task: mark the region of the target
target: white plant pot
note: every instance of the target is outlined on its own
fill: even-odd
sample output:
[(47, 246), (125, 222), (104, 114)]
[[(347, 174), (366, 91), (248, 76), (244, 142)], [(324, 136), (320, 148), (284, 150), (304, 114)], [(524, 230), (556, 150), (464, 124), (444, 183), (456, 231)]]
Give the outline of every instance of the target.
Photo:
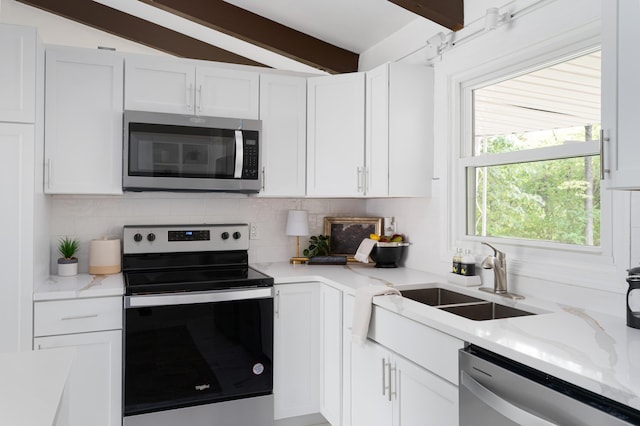
[(77, 259), (66, 260), (64, 259), (58, 259), (58, 276), (74, 276), (78, 274), (78, 263)]

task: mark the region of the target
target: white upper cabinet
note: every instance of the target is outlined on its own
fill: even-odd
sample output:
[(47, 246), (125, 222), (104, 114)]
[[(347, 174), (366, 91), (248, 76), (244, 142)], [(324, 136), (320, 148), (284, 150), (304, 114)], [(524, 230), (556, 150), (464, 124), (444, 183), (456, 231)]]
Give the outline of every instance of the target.
[(69, 48), (48, 48), (46, 52), (45, 127), (45, 192), (52, 194), (122, 194), (122, 131), (123, 103), (123, 60), (121, 56), (111, 51)]
[(253, 119), (258, 119), (259, 97), (259, 76), (257, 72), (227, 68), (220, 68), (204, 65), (195, 65), (192, 61), (176, 59), (160, 59), (141, 57), (127, 58), (125, 69), (125, 109), (171, 113)]
[(431, 195), (431, 182), (433, 171), (433, 69), (428, 67), (395, 63), (390, 63), (378, 67), (366, 73), (366, 167), (367, 173), (366, 196), (417, 197), (426, 197)]
[(307, 96), (307, 195), (314, 196), (348, 197), (365, 195), (365, 177), (366, 173), (364, 161), (365, 119), (365, 73), (351, 73), (338, 75), (309, 78)]
[(7, 122), (14, 122), (31, 123), (35, 122), (35, 104), (36, 64), (36, 42), (37, 36), (35, 28), (1, 24), (0, 29), (0, 55), (2, 59), (0, 66), (0, 121)]
[(640, 96), (640, 52), (637, 48), (637, 42), (640, 38), (640, 28), (636, 22), (640, 16), (640, 3), (636, 1), (612, 1), (603, 3), (602, 66), (602, 127), (605, 139), (603, 148), (604, 184), (611, 189), (640, 189), (640, 144), (637, 123), (640, 112), (638, 100)]
[(426, 197), (431, 195), (431, 182), (433, 171), (433, 69), (428, 67), (395, 63), (383, 65), (365, 73), (356, 73), (312, 78), (308, 79), (307, 195), (313, 196), (384, 197)]
[(260, 196), (305, 196), (306, 158), (306, 78), (302, 77), (267, 74), (262, 74), (260, 78), (260, 118), (262, 122), (261, 142), (262, 170), (262, 178), (263, 186)]

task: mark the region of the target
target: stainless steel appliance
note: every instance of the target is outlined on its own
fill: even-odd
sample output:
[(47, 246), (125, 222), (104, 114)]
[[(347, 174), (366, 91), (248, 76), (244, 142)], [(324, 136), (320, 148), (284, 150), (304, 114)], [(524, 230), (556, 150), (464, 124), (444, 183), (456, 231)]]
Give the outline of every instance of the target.
[(261, 187), (261, 164), (260, 141), (261, 122), (257, 120), (249, 120), (134, 111), (124, 111), (123, 190), (135, 191), (152, 190), (185, 191), (204, 191), (258, 193)]
[(640, 425), (640, 412), (629, 407), (534, 369), (473, 345), (459, 351), (460, 376), (459, 389), (459, 426), (489, 426), (537, 425), (582, 426)]
[(125, 226), (123, 238), (123, 271), (125, 280), (123, 366), (124, 426), (170, 426), (179, 425), (202, 426), (252, 426), (273, 425), (273, 279), (248, 266), (248, 224), (243, 224), (209, 225)]

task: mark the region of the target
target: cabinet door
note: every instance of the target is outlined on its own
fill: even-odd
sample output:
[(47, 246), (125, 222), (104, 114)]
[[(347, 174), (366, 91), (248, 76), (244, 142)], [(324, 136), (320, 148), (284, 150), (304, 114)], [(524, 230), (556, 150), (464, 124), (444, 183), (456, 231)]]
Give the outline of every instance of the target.
[(320, 291), (320, 390), (320, 412), (332, 426), (340, 426), (342, 418), (341, 402), (342, 398), (342, 319), (342, 292), (330, 286), (321, 284)]
[(263, 190), (259, 192), (261, 196), (305, 196), (306, 160), (306, 78), (266, 74), (260, 76), (260, 118), (262, 122), (262, 153)]
[(341, 197), (362, 196), (364, 192), (364, 130), (365, 108), (365, 73), (353, 73), (331, 76), (315, 77), (308, 79), (307, 158), (307, 196), (330, 196)]
[(394, 355), (394, 362), (397, 376), (394, 381), (394, 386), (397, 386), (394, 407), (394, 424), (402, 426), (423, 426), (427, 425), (440, 426), (458, 426), (458, 387), (398, 355)]
[(4, 203), (0, 211), (0, 228), (3, 244), (12, 249), (4, 249), (0, 261), (2, 295), (0, 301), (0, 352), (14, 352), (30, 349), (32, 330), (32, 308), (31, 295), (33, 288), (33, 234), (34, 148), (35, 132), (34, 125), (0, 123), (0, 194)]
[(391, 353), (383, 347), (370, 340), (366, 340), (364, 344), (352, 343), (351, 348), (351, 425), (356, 426), (364, 425), (371, 426), (387, 426), (392, 425), (393, 413), (391, 387), (392, 372)]
[(640, 82), (637, 77), (640, 73), (640, 53), (637, 48), (637, 41), (640, 37), (640, 28), (637, 24), (637, 19), (640, 15), (640, 1), (616, 1), (603, 3), (603, 30), (602, 63), (603, 82), (602, 93), (602, 127), (610, 142), (606, 145), (604, 164), (611, 171), (607, 177), (607, 187), (617, 189), (640, 189), (640, 164), (637, 160), (640, 156), (640, 144), (638, 140), (637, 119), (640, 114), (640, 106), (637, 101), (640, 91)]
[(196, 115), (252, 119), (259, 119), (259, 76), (257, 72), (232, 69), (201, 67), (196, 67)]
[(177, 59), (171, 60), (162, 60), (142, 58), (126, 59), (125, 72), (125, 109), (168, 113), (187, 114), (193, 114), (195, 110), (195, 65), (188, 63), (184, 63)]
[(52, 194), (122, 194), (122, 132), (123, 96), (123, 58), (113, 52), (83, 49), (69, 49), (55, 50), (51, 49), (46, 51), (45, 149), (45, 160), (47, 170), (45, 174), (45, 192)]
[(389, 181), (389, 75), (388, 66), (386, 64), (366, 73), (366, 196), (387, 196)]
[(433, 68), (424, 66), (398, 63), (388, 64), (389, 94), (388, 104), (389, 108), (388, 118), (389, 122), (388, 159), (388, 195), (395, 197), (426, 197), (431, 195), (433, 172), (434, 166), (433, 99)]
[(277, 285), (275, 289), (274, 328), (274, 384), (275, 420), (286, 418), (317, 413), (320, 411), (319, 402), (319, 290), (319, 283), (294, 283), (296, 284)]
[(35, 95), (36, 73), (36, 29), (19, 26), (1, 24), (0, 29), (0, 56), (2, 60), (0, 67), (0, 121), (31, 123), (35, 122)]
[(69, 347), (75, 347), (77, 352), (70, 375), (68, 384), (69, 410), (69, 426), (120, 426), (122, 421), (121, 410), (122, 341), (121, 330), (43, 337), (34, 339), (34, 346), (36, 350), (45, 350), (50, 348)]

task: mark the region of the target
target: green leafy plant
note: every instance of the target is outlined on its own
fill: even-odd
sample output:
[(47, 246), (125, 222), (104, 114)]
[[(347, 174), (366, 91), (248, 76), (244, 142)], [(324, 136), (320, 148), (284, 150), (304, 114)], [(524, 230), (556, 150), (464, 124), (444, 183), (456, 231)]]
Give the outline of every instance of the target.
[(330, 255), (329, 236), (321, 235), (316, 236), (311, 236), (309, 242), (309, 247), (303, 250), (304, 257), (322, 256), (326, 256)]
[(79, 248), (79, 241), (76, 239), (68, 237), (64, 237), (59, 240), (58, 250), (63, 259), (70, 259), (74, 258)]

